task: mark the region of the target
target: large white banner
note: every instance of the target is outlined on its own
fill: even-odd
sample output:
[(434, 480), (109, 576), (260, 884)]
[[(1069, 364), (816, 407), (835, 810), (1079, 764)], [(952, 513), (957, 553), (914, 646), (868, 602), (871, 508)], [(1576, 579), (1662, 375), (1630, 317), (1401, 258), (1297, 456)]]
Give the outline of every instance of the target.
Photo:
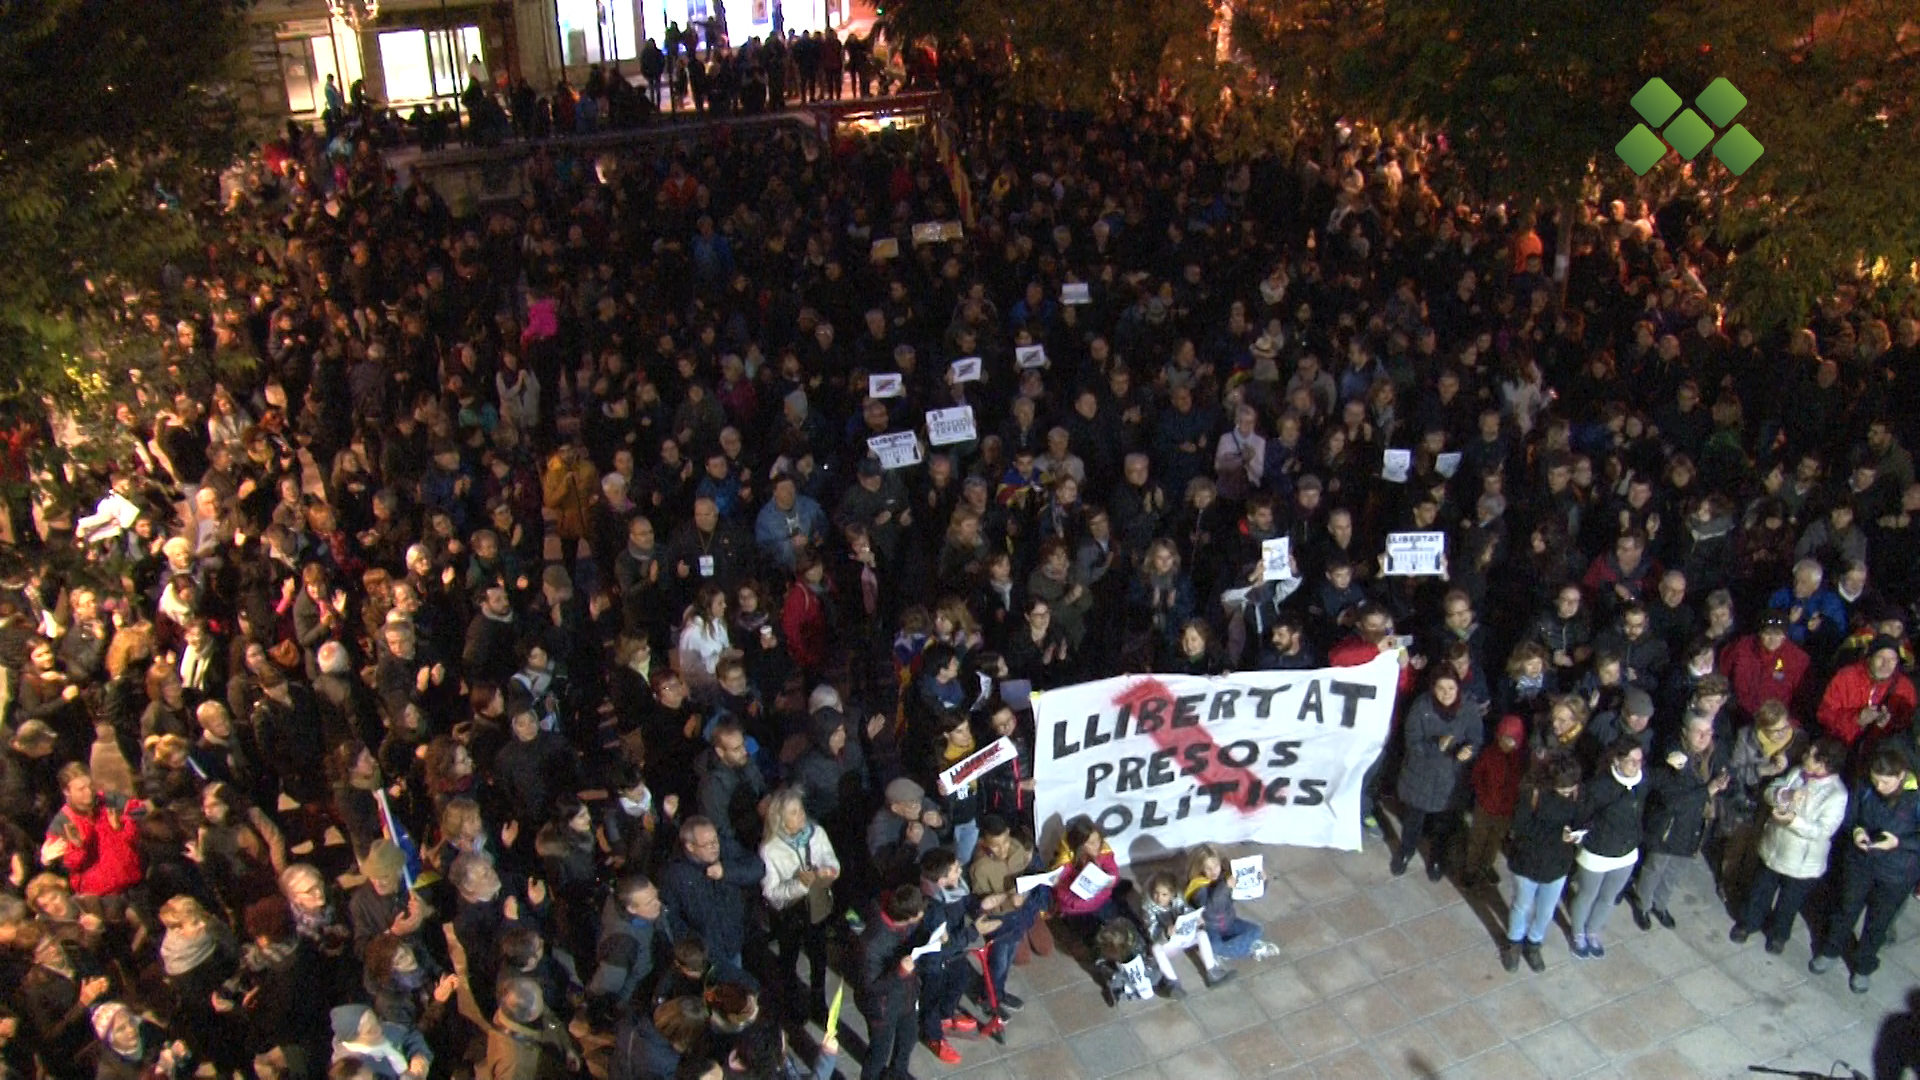
[(1359, 850), (1362, 844), (1360, 797), (1363, 779), (1388, 737), (1399, 673), (1398, 661), (1389, 653), (1363, 666), (1305, 671), (1251, 671), (1220, 677), (1165, 675), (1122, 676), (1035, 694), (1036, 825), (1051, 838), (1074, 816), (1086, 815), (1102, 829), (1122, 863), (1150, 860), (1203, 843), (1251, 842)]

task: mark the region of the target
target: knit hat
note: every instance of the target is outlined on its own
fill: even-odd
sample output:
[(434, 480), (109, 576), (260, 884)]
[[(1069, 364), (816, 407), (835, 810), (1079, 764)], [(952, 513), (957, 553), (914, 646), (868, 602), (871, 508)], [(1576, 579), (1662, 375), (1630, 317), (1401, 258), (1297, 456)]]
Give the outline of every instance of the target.
[(905, 777), (899, 777), (890, 782), (885, 789), (885, 798), (890, 805), (906, 803), (919, 804), (925, 797), (925, 790), (917, 782)]
[(1869, 658), (1883, 650), (1893, 651), (1897, 657), (1900, 651), (1900, 643), (1896, 638), (1885, 634), (1877, 634), (1871, 640), (1865, 656)]
[(1784, 632), (1790, 625), (1790, 620), (1785, 612), (1777, 610), (1770, 610), (1761, 618), (1760, 629), (1764, 631), (1771, 630)]
[(1622, 712), (1627, 715), (1640, 716), (1651, 716), (1654, 711), (1654, 706), (1650, 695), (1645, 691), (1636, 687), (1630, 687), (1625, 691)]
[(127, 1005), (117, 1002), (107, 1002), (94, 1008), (91, 1014), (91, 1024), (96, 1035), (102, 1042), (109, 1042), (114, 1025), (122, 1018), (131, 1015), (131, 1010)]
[(837, 710), (843, 708), (842, 700), (837, 690), (832, 685), (822, 684), (814, 689), (811, 693), (808, 700), (808, 709), (809, 713), (817, 712), (823, 709), (830, 708)]
[(1496, 739), (1503, 738), (1509, 738), (1518, 743), (1523, 743), (1525, 739), (1525, 722), (1520, 716), (1510, 714), (1505, 716), (1500, 720), (1496, 730)]

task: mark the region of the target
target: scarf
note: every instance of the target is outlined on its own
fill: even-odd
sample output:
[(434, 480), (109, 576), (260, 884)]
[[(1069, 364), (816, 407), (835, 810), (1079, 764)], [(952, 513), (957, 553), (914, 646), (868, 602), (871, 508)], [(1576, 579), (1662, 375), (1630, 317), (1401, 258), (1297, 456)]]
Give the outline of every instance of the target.
[[(950, 766), (977, 752), (981, 748), (977, 745), (963, 750), (957, 747), (948, 746), (941, 750), (941, 760), (945, 766)], [(974, 791), (978, 785), (978, 780), (972, 780), (964, 785), (965, 789), (970, 792)]]
[(214, 953), (217, 943), (213, 932), (209, 929), (195, 938), (188, 938), (174, 930), (167, 931), (162, 940), (160, 951), (165, 973), (170, 976), (184, 975), (208, 959)]
[(793, 851), (802, 869), (813, 869), (809, 860), (810, 843), (816, 827), (810, 822), (797, 833), (782, 837), (783, 842)]
[(365, 1058), (371, 1065), (385, 1064), (394, 1075), (404, 1075), (408, 1070), (409, 1064), (405, 1056), (387, 1038), (376, 1044), (365, 1044), (342, 1040), (335, 1045), (334, 1061), (349, 1057)]
[(1770, 759), (1784, 750), (1792, 742), (1797, 730), (1790, 722), (1785, 727), (1783, 733), (1777, 738), (1769, 738), (1765, 731), (1756, 726), (1754, 730), (1755, 738), (1760, 752), (1763, 757)]
[(949, 887), (932, 882), (928, 882), (922, 886), (929, 897), (945, 904), (956, 904), (964, 901), (972, 894), (964, 882)]
[(310, 940), (320, 940), (326, 928), (333, 922), (331, 905), (326, 905), (315, 911), (309, 911), (297, 905), (289, 905), (292, 912), (295, 929), (299, 937)]
[(272, 942), (264, 947), (252, 942), (243, 948), (242, 961), (247, 970), (257, 972), (269, 969), (279, 965), (294, 954), (299, 944), (299, 938), (294, 938)]
[(1642, 771), (1629, 778), (1622, 775), (1618, 770), (1616, 765), (1611, 770), (1613, 778), (1626, 790), (1631, 791), (1643, 781), (1646, 775), (1644, 767)]
[(632, 800), (623, 795), (618, 797), (621, 809), (629, 816), (637, 818), (642, 817), (651, 811), (653, 803), (651, 790), (642, 788), (642, 797), (638, 800)]

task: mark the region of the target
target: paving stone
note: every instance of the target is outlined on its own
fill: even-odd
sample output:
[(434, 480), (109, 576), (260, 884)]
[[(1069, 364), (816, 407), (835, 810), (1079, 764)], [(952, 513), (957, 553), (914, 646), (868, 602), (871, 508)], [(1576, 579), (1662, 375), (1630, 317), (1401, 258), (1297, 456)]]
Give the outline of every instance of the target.
[(1300, 960), (1297, 965), (1305, 982), (1322, 998), (1331, 999), (1373, 981), (1375, 976), (1351, 946), (1341, 946), (1318, 953)]
[(1506, 1039), (1472, 1006), (1462, 1006), (1423, 1021), (1426, 1027), (1456, 1059), (1465, 1060), (1504, 1044)]
[(1313, 1006), (1321, 997), (1305, 980), (1299, 966), (1290, 964), (1283, 967), (1260, 973), (1250, 980), (1244, 980), (1221, 989), (1229, 991), (1237, 989), (1250, 994), (1264, 1010), (1267, 1018), (1282, 1019), (1295, 1012)]
[(1066, 1041), (1084, 1076), (1091, 1080), (1113, 1076), (1151, 1061), (1153, 1057), (1129, 1023), (1112, 1025), (1070, 1037)]
[(1397, 1080), (1432, 1080), (1439, 1070), (1453, 1063), (1456, 1057), (1444, 1046), (1426, 1023), (1413, 1023), (1368, 1041), (1375, 1058), (1389, 1075)]
[[(1288, 968), (1257, 979), (1241, 979), (1214, 990), (1192, 990), (1184, 1006), (1210, 1037), (1217, 1037), (1265, 1022), (1271, 1018), (1256, 987), (1273, 979), (1290, 980), (1305, 990)], [(1303, 996), (1298, 1007), (1312, 1003)]]
[(1126, 1025), (1147, 1049), (1151, 1057), (1162, 1058), (1207, 1041), (1210, 1035), (1193, 1016), (1185, 1004), (1178, 1002), (1167, 1002), (1158, 1007), (1127, 1019)]
[(1354, 950), (1377, 977), (1384, 977), (1418, 965), (1424, 959), (1415, 945), (1398, 927), (1387, 928), (1358, 938), (1351, 943)]
[(1372, 983), (1336, 1001), (1334, 1007), (1348, 1025), (1364, 1042), (1404, 1026), (1412, 1020), (1388, 988), (1378, 983)]
[(1212, 1045), (1232, 1063), (1241, 1075), (1248, 1077), (1263, 1077), (1300, 1062), (1299, 1054), (1282, 1034), (1280, 1023), (1265, 1023), (1219, 1038)]
[(1550, 1026), (1562, 1019), (1543, 999), (1537, 987), (1527, 982), (1514, 982), (1480, 998), (1474, 1005), (1491, 1026), (1506, 1039), (1513, 1040)]
[[(1544, 1080), (1545, 1075), (1514, 1046), (1502, 1046), (1449, 1068), (1440, 1074), (1442, 1080)], [(1552, 1080), (1562, 1080), (1558, 1076)]]
[(1357, 1046), (1332, 1055), (1313, 1064), (1313, 1075), (1316, 1080), (1387, 1080), (1389, 1075), (1365, 1046)]
[(1562, 1022), (1519, 1040), (1515, 1044), (1545, 1075), (1553, 1077), (1575, 1077), (1607, 1063), (1608, 1055), (1586, 1038), (1573, 1023)]
[(1456, 1006), (1464, 1000), (1464, 995), (1452, 982), (1448, 974), (1434, 965), (1428, 964), (1389, 977), (1385, 980), (1411, 1016), (1425, 1017)]
[(1357, 1044), (1358, 1038), (1334, 1009), (1329, 1005), (1322, 1005), (1293, 1014), (1279, 1025), (1285, 1037), (1301, 1058), (1310, 1061)]

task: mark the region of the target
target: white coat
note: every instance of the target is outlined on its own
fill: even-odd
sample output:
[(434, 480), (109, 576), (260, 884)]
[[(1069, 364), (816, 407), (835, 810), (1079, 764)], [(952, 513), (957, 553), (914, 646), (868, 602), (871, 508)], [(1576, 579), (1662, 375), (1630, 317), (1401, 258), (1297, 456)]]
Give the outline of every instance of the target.
[(1769, 817), (1759, 843), (1759, 855), (1763, 863), (1778, 874), (1795, 879), (1817, 878), (1826, 871), (1831, 843), (1844, 819), (1848, 801), (1846, 786), (1839, 776), (1830, 776), (1815, 780), (1803, 779), (1800, 768), (1795, 768), (1768, 786), (1765, 801), (1769, 806), (1776, 805), (1777, 793), (1788, 792), (1797, 813), (1793, 821), (1783, 825)]

